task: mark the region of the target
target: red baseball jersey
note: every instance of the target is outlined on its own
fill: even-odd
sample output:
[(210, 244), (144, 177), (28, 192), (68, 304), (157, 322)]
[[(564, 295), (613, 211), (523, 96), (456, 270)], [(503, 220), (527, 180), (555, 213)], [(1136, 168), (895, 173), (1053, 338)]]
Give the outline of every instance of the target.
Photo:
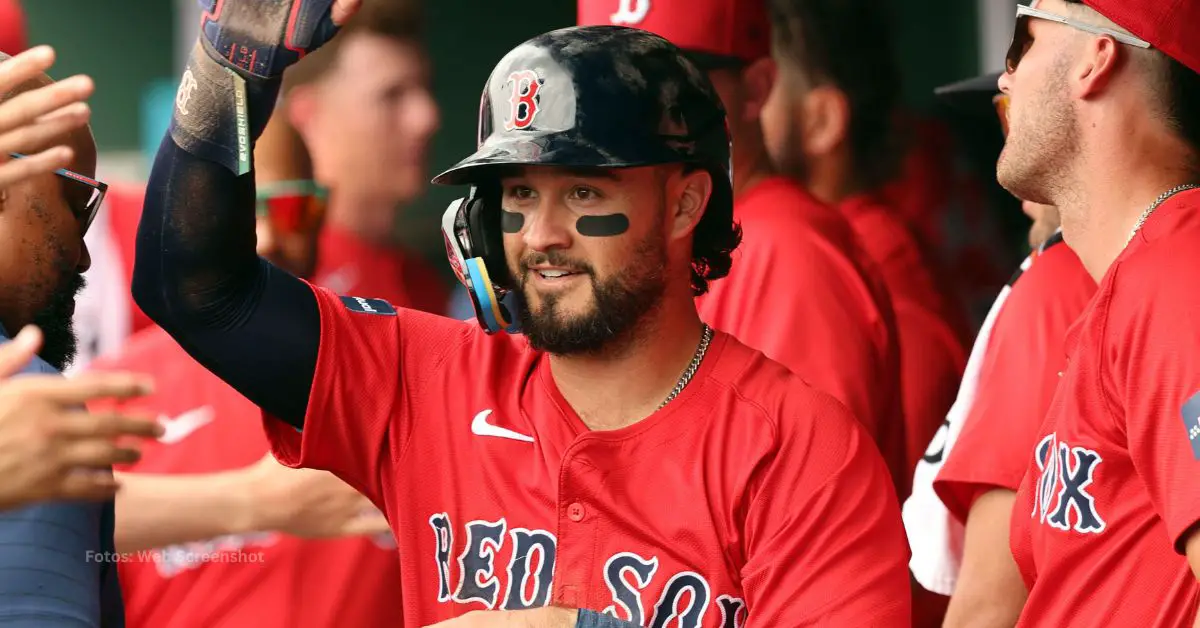
[(328, 223), (322, 230), (318, 243), (318, 262), (313, 276), (316, 284), (327, 287), (340, 294), (354, 294), (370, 298), (381, 298), (395, 304), (401, 304), (424, 311), (441, 314), (446, 312), (449, 304), (449, 291), (446, 284), (425, 260), (394, 246), (381, 246), (367, 242), (358, 236)]
[[(229, 536), (133, 554), (133, 558), (119, 564), (128, 628), (281, 628), (345, 626), (401, 626), (400, 570), (392, 535), (309, 541), (270, 531)], [(159, 441), (145, 444), (142, 461), (120, 469), (132, 473), (183, 474), (225, 471), (255, 464), (270, 448), (256, 420), (260, 413), (255, 406), (188, 356), (165, 331), (152, 326), (136, 334), (119, 354), (93, 362), (92, 368), (153, 373), (160, 385), (156, 394), (117, 405), (133, 413), (158, 416), (166, 431)]]
[(286, 464), (331, 470), (372, 498), (386, 512), (399, 542), (406, 625), (422, 626), (474, 610), (527, 608), (551, 604), (601, 611), (644, 626), (837, 625), (904, 625), (909, 619), (907, 552), (896, 498), (878, 451), (842, 405), (724, 333), (717, 332), (692, 382), (666, 407), (633, 426), (611, 431), (590, 431), (558, 391), (546, 355), (531, 349), (523, 336), (487, 335), (475, 325), (316, 288), (321, 320), (319, 356), (303, 432), (268, 416), (264, 421), (275, 455)]
[(759, 183), (736, 198), (734, 212), (743, 229), (743, 242), (734, 252), (730, 276), (711, 284), (710, 292), (698, 300), (701, 317), (716, 328), (726, 331), (844, 403), (871, 434), (893, 473), (900, 495), (906, 495), (911, 476), (906, 464), (907, 449), (899, 386), (899, 349), (892, 307), (879, 269), (860, 247), (848, 221), (836, 210), (819, 202), (800, 186), (787, 179), (778, 176)]
[(1200, 461), (1200, 289), (1200, 191), (1188, 191), (1170, 198), (1157, 209), (1105, 274), (1094, 299), (1066, 337), (1067, 366), (1037, 440), (1012, 516), (1012, 550), (1030, 593), (1019, 624), (1045, 626), (1192, 626), (1200, 599), (1200, 588), (1182, 552), (1188, 529), (1200, 520), (1200, 492), (1194, 489)]
[(1066, 364), (1064, 345), (1068, 328), (1078, 319), (1097, 289), (1096, 284), (1072, 250), (1057, 236), (1014, 278), (1012, 290), (994, 324), (970, 408), (960, 432), (932, 487), (951, 514), (963, 523), (977, 496), (996, 487), (1017, 491), (1028, 467), (1028, 453), (1037, 443), (1042, 424)]
[(934, 262), (919, 245), (917, 239), (897, 211), (868, 195), (859, 195), (843, 201), (838, 207), (849, 221), (863, 249), (879, 269), (891, 298), (897, 332), (900, 340), (901, 388), (907, 446), (906, 471), (910, 476), (954, 401), (966, 359), (965, 339), (967, 324), (966, 315), (958, 301), (951, 298), (946, 285), (939, 283), (940, 273)]

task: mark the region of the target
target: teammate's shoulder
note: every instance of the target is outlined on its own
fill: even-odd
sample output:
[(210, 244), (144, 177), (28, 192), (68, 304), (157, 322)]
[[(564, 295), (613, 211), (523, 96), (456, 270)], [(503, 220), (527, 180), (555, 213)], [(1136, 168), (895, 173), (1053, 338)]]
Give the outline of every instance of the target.
[(821, 202), (814, 197), (802, 186), (791, 179), (781, 176), (772, 176), (760, 180), (742, 194), (736, 201), (738, 208), (753, 211), (765, 210), (774, 213), (788, 213), (775, 211), (781, 209), (780, 205), (820, 206)]
[(1056, 294), (1061, 294), (1066, 287), (1082, 286), (1094, 291), (1096, 284), (1074, 251), (1063, 242), (1058, 241), (1047, 246), (1028, 260), (1028, 264), (1012, 282), (1013, 298), (1019, 295), (1034, 295), (1035, 300), (1053, 299)]
[(784, 177), (777, 176), (762, 180), (736, 200), (735, 216), (741, 223), (746, 235), (754, 244), (763, 246), (778, 245), (785, 250), (790, 246), (794, 246), (797, 238), (817, 236), (831, 237), (840, 240), (852, 233), (849, 221), (835, 208), (815, 198), (800, 185)]
[(911, 248), (915, 248), (917, 243), (912, 229), (898, 211), (883, 200), (872, 195), (860, 195), (847, 199), (839, 204), (838, 208), (854, 229), (857, 236), (867, 244), (878, 241), (879, 246)]
[(1128, 248), (1127, 253), (1117, 259), (1124, 266), (1144, 268), (1148, 271), (1155, 268), (1173, 273), (1187, 272), (1200, 277), (1200, 265), (1195, 262), (1200, 259), (1200, 188), (1179, 193), (1166, 201), (1148, 217), (1141, 229), (1135, 234), (1133, 243)]
[(1113, 291), (1115, 298), (1123, 301), (1133, 298), (1146, 302), (1172, 303), (1178, 300), (1194, 301), (1200, 292), (1189, 288), (1200, 282), (1200, 189), (1180, 193), (1167, 201), (1149, 217), (1130, 243), (1113, 264), (1102, 283)]
[(771, 359), (728, 334), (717, 332), (722, 344), (718, 362), (708, 376), (714, 384), (721, 387), (728, 403), (744, 418), (758, 419), (769, 423), (778, 430), (794, 429), (797, 425), (827, 421), (854, 421), (849, 411), (831, 395), (819, 390), (781, 364)]
[(852, 228), (859, 243), (875, 262), (885, 267), (893, 266), (903, 268), (907, 272), (923, 272), (925, 261), (922, 256), (922, 251), (913, 233), (900, 217), (892, 212), (881, 210), (865, 215), (849, 218)]
[(31, 504), (23, 507), (0, 512), (0, 557), (0, 561), (6, 562), (3, 557), (12, 557), (8, 549), (19, 550), (14, 554), (25, 554), (18, 549), (31, 546), (55, 548), (71, 547), (73, 543), (91, 543), (100, 541), (94, 527), (105, 509), (111, 505), (112, 501), (52, 501)]
[[(517, 372), (528, 367), (536, 359), (538, 352), (531, 347), (526, 337), (518, 333), (486, 333), (474, 318), (464, 320), (417, 309), (396, 307), (385, 301), (358, 297), (340, 297), (341, 305), (352, 315), (395, 321), (404, 328), (404, 340), (410, 344), (429, 348), (438, 355), (437, 362), (453, 368), (470, 369), (477, 374), (488, 372)], [(368, 307), (377, 312), (365, 312)]]

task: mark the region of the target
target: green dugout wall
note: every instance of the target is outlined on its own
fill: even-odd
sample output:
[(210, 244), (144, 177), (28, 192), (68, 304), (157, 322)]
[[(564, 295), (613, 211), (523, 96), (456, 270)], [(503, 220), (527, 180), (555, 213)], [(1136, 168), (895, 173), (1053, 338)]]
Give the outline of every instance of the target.
[[(157, 143), (169, 112), (170, 98), (182, 55), (189, 46), (198, 13), (193, 0), (25, 0), (31, 42), (53, 44), (60, 52), (57, 77), (85, 71), (96, 79), (99, 88), (93, 101), (95, 134), (110, 171), (117, 170), (124, 176), (145, 176), (145, 152)], [(429, 28), (428, 45), (435, 68), (434, 91), (442, 110), (443, 125), (430, 158), (431, 169), (444, 168), (473, 149), (479, 93), (492, 65), (511, 47), (540, 32), (574, 23), (574, 0), (430, 0), (427, 5)], [(1008, 0), (979, 0), (979, 4), (958, 0), (911, 0), (893, 5), (897, 50), (904, 73), (906, 102), (920, 110), (932, 106), (932, 87), (976, 73), (994, 61), (994, 49), (1002, 44), (1004, 25), (989, 29), (986, 24), (1012, 12)], [(455, 192), (432, 188), (410, 211), (404, 229), (407, 238), (432, 255), (441, 255), (435, 221)], [(993, 53), (981, 64), (980, 42)]]

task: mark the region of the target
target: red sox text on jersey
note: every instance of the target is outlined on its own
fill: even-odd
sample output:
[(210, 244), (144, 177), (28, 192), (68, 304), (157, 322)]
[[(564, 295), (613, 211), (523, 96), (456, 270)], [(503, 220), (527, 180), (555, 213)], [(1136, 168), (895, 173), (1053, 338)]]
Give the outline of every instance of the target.
[(1056, 432), (1043, 437), (1034, 450), (1035, 462), (1040, 475), (1035, 488), (1035, 504), (1031, 517), (1038, 518), (1040, 523), (1060, 530), (1099, 534), (1103, 532), (1106, 524), (1097, 509), (1095, 498), (1088, 491), (1103, 460), (1099, 453), (1093, 450), (1058, 441)]
[(904, 537), (896, 505), (885, 466), (873, 444), (844, 407), (726, 334), (717, 334), (691, 384), (660, 412), (623, 429), (591, 431), (557, 389), (548, 360), (517, 336), (490, 336), (468, 323), (381, 305), (369, 313), (356, 301), (316, 289), (322, 316), (321, 350), (302, 432), (269, 416), (263, 424), (280, 462), (329, 470), (371, 498), (387, 514), (398, 542), (406, 624), (429, 625), (473, 610), (526, 608), (546, 604), (598, 610), (647, 627), (738, 626), (753, 616), (763, 625), (889, 625), (910, 614)]
[[(517, 610), (546, 606), (551, 599), (557, 538), (548, 531), (509, 526), (504, 518), (494, 521), (472, 520), (464, 526), (465, 539), (456, 555), (454, 525), (449, 514), (442, 512), (429, 516), (439, 577), (438, 602), (481, 603), (494, 610)], [(603, 611), (619, 619), (654, 628), (666, 626), (673, 620), (679, 628), (699, 627), (709, 604), (717, 603), (722, 619), (721, 628), (736, 628), (744, 625), (745, 601), (730, 595), (713, 596), (708, 579), (692, 570), (670, 574), (657, 601), (643, 599), (642, 591), (656, 578), (660, 578), (658, 557), (621, 552), (608, 557), (601, 575), (612, 596), (612, 604)], [(504, 543), (511, 543), (511, 556), (501, 579), (495, 559)], [(458, 578), (452, 579), (451, 560), (457, 560)]]

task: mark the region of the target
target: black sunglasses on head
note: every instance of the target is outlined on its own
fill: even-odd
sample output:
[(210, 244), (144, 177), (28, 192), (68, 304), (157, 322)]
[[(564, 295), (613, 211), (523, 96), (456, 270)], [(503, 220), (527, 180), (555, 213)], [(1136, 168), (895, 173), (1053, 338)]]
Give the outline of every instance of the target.
[[(66, 169), (58, 169), (53, 172), (69, 184), (64, 187), (67, 201), (81, 226), (80, 236), (84, 235), (90, 227), (98, 212), (108, 189), (108, 184)], [(18, 153), (9, 153), (12, 158), (17, 159), (28, 157)]]

